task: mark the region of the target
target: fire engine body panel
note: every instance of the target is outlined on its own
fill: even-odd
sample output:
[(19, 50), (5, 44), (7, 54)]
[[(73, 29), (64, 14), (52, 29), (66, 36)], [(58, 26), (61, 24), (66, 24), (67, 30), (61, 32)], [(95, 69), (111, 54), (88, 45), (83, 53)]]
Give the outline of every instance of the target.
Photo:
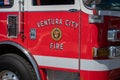
[[(62, 0), (55, 1), (49, 0), (51, 1), (43, 0), (4, 0), (0, 2), (0, 56), (1, 54), (0, 61), (0, 68), (0, 80), (6, 79), (15, 80), (119, 80), (120, 78), (120, 10), (120, 1), (114, 1), (117, 3), (109, 2), (116, 6), (117, 4), (117, 7), (108, 8), (110, 7), (108, 5), (106, 10), (104, 4), (107, 4), (107, 2), (103, 3), (104, 0), (97, 0), (99, 1), (93, 0), (66, 0), (60, 1)], [(27, 79), (23, 77), (28, 73)], [(16, 63), (20, 64), (17, 66), (16, 65)], [(32, 75), (34, 77), (28, 77)], [(14, 76), (15, 77), (11, 77), (11, 75)]]

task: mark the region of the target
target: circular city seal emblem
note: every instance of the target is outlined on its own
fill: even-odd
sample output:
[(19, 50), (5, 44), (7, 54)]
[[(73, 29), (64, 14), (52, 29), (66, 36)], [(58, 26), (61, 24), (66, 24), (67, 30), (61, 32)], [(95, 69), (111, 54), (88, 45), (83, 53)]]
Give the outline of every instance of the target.
[(53, 40), (57, 41), (61, 39), (62, 35), (62, 31), (58, 28), (54, 28), (51, 32), (51, 36)]

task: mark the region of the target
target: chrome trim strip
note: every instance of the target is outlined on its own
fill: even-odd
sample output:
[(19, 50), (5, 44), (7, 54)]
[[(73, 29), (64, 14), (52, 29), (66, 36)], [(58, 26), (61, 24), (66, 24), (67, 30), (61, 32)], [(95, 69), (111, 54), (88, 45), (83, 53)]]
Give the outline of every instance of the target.
[(37, 65), (35, 61), (28, 51), (18, 44), (14, 42), (8, 41), (4, 41), (6, 42), (0, 42), (0, 45), (2, 45), (6, 44), (14, 46), (21, 50), (26, 56), (28, 58), (32, 65), (35, 71), (37, 76), (37, 80), (41, 80), (40, 77), (41, 77), (39, 73)]
[(107, 16), (113, 16), (120, 17), (120, 11), (116, 11), (106, 10), (101, 10), (97, 13), (100, 15)]
[(18, 23), (19, 31), (20, 33), (21, 25), (21, 20), (22, 16), (21, 15), (22, 9), (21, 11), (22, 1), (20, 0), (19, 0), (18, 4), (19, 2), (19, 6), (18, 17)]
[(89, 23), (103, 23), (104, 21), (104, 17), (103, 16), (95, 15), (89, 15)]

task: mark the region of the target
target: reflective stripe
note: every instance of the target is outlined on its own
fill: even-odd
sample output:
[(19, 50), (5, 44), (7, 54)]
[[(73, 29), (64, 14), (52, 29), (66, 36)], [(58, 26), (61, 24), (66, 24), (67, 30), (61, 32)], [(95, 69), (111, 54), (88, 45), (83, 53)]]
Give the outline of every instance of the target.
[(39, 65), (44, 66), (55, 67), (62, 68), (73, 69), (77, 70), (78, 68), (78, 59), (62, 58), (58, 57), (54, 57), (42, 56), (37, 56), (35, 55), (34, 57), (36, 60), (38, 64)]
[(81, 69), (81, 70), (85, 70), (94, 71), (106, 71), (118, 68), (120, 68), (120, 58), (115, 59), (103, 60), (87, 60), (83, 59), (79, 60), (81, 61), (81, 67), (80, 65)]
[(44, 56), (40, 56), (34, 55), (34, 57), (36, 60), (38, 64), (39, 65), (44, 66), (55, 67), (60, 68), (64, 68), (78, 70), (79, 68), (80, 67), (80, 70), (93, 71), (106, 71), (118, 68), (120, 68), (120, 58), (105, 60), (94, 60), (80, 59), (80, 66), (79, 65), (79, 60), (77, 59), (68, 58), (56, 57)]

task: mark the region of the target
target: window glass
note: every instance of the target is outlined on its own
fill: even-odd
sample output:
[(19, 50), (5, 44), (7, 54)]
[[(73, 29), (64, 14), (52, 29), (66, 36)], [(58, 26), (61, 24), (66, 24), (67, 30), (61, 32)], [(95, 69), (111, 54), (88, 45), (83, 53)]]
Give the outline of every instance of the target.
[(74, 4), (74, 0), (33, 0), (33, 4), (34, 6), (45, 5), (65, 5)]
[(13, 6), (13, 0), (0, 0), (0, 8), (9, 8)]
[(88, 8), (92, 8), (94, 4), (96, 4), (96, 8), (99, 10), (120, 10), (120, 0), (83, 0), (85, 4)]

